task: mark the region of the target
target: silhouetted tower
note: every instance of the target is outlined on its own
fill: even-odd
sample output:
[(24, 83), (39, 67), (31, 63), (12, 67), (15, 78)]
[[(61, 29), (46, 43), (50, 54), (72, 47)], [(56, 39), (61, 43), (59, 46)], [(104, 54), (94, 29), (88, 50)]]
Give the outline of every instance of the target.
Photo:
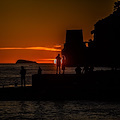
[[(76, 46), (77, 45), (81, 45), (79, 46), (83, 45), (83, 35), (82, 30), (67, 30), (66, 35), (66, 44), (71, 44)], [(77, 44), (76, 45), (76, 43), (77, 43)]]
[(83, 41), (83, 35), (82, 30), (67, 30), (66, 35), (66, 43), (64, 45), (64, 50), (63, 48), (62, 53), (66, 58), (66, 65), (69, 66), (75, 66), (79, 64), (80, 65), (82, 65), (84, 61), (84, 55), (85, 43)]

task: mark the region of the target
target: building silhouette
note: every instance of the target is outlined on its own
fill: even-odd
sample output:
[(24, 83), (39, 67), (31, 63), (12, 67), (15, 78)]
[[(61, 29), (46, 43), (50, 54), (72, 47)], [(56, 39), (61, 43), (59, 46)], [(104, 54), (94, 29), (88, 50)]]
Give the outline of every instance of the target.
[(67, 30), (66, 35), (66, 43), (64, 45), (64, 49), (62, 51), (62, 56), (63, 54), (66, 58), (66, 65), (69, 66), (83, 65), (85, 60), (84, 56), (85, 54), (85, 49), (86, 47), (84, 42), (83, 41), (83, 35), (82, 30)]

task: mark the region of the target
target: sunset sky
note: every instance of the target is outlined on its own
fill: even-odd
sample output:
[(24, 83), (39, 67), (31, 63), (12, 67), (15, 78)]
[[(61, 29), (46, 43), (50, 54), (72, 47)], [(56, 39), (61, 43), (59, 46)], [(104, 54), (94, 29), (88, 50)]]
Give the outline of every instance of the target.
[(85, 42), (91, 38), (92, 38), (91, 32), (94, 28), (94, 24), (99, 20), (107, 16), (113, 12), (114, 4), (115, 0), (0, 0), (0, 63), (15, 63), (18, 59), (33, 60), (31, 61), (42, 62), (53, 62), (58, 53), (60, 53), (61, 49), (61, 47), (65, 42), (66, 30), (71, 29), (83, 29), (83, 38)]

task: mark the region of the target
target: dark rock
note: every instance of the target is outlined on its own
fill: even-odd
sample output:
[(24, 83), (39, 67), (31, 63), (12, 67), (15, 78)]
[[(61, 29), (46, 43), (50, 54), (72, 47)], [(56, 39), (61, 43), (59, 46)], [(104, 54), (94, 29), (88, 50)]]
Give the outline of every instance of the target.
[(37, 63), (35, 61), (23, 60), (17, 60), (16, 64), (21, 63)]

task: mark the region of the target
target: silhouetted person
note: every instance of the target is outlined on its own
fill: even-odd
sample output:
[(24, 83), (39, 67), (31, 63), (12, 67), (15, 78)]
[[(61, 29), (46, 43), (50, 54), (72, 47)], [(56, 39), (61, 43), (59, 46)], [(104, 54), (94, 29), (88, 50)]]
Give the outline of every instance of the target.
[(89, 69), (87, 65), (85, 65), (83, 69), (83, 70), (85, 74), (89, 72), (88, 71)]
[(25, 79), (26, 71), (22, 65), (21, 68), (21, 72), (20, 70), (21, 78), (21, 86), (23, 86), (23, 81), (24, 83), (24, 88), (25, 86)]
[(39, 66), (38, 73), (40, 76), (42, 74), (42, 70)]
[(81, 66), (77, 66), (75, 70), (77, 75), (78, 73), (80, 75), (81, 74), (81, 70), (83, 70), (79, 67)]
[(56, 70), (56, 74), (58, 74), (58, 71), (60, 75), (60, 72), (61, 60), (60, 54), (58, 54), (58, 56), (56, 58), (57, 61), (56, 62), (57, 69)]
[(14, 84), (15, 86), (16, 88), (18, 84), (18, 83), (16, 80)]
[(64, 55), (62, 61), (62, 65), (63, 75), (65, 71), (65, 56)]

